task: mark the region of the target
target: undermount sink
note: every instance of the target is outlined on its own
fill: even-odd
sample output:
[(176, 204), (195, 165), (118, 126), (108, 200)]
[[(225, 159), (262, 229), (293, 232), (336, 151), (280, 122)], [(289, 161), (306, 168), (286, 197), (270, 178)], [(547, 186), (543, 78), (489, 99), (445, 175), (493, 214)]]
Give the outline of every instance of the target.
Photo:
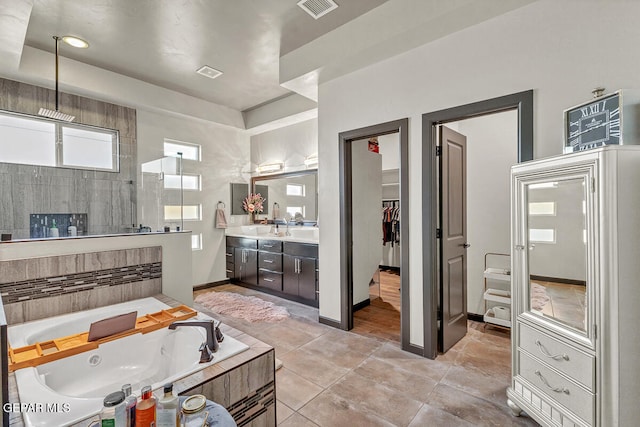
[(289, 228), (289, 232), (292, 237), (308, 239), (319, 239), (319, 228), (313, 227), (307, 227), (305, 228)]

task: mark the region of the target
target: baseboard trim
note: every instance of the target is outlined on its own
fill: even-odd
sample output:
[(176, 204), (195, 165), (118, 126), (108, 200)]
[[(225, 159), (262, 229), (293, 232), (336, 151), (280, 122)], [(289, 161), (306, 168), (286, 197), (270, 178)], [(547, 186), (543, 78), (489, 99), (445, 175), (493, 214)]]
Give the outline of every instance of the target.
[(414, 354), (425, 357), (424, 356), (424, 348), (416, 345), (410, 343), (402, 346), (402, 350)]
[(560, 278), (543, 276), (534, 275), (530, 275), (530, 279), (533, 280), (537, 280), (550, 282), (566, 284), (579, 285), (586, 286), (586, 281), (571, 279)]
[(319, 323), (333, 327), (338, 329), (342, 329), (342, 326), (340, 322), (333, 319), (331, 319), (321, 316), (319, 316)]
[(193, 287), (193, 291), (197, 291), (211, 288), (231, 283), (229, 279), (225, 279), (220, 281), (212, 282), (195, 286)]
[(470, 313), (468, 313), (467, 316), (468, 320), (477, 321), (475, 322), (480, 322), (484, 323), (484, 316), (480, 314)]
[(369, 298), (358, 303), (353, 305), (353, 310), (354, 314), (355, 312), (364, 308), (370, 305), (371, 302)]

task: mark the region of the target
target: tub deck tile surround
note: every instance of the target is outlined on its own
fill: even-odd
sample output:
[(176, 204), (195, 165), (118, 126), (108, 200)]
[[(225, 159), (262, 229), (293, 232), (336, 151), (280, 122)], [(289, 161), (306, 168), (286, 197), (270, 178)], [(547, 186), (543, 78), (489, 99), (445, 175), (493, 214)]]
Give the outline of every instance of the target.
[[(230, 326), (224, 324), (220, 327), (224, 335), (231, 336), (251, 347), (245, 351), (174, 382), (174, 391), (180, 395), (204, 394), (207, 398), (221, 404), (231, 413), (239, 427), (276, 426), (275, 365), (275, 352), (272, 347)], [(12, 372), (9, 376), (9, 402), (19, 402), (15, 380), (15, 376)], [(156, 294), (155, 298), (172, 307), (180, 305), (180, 303), (162, 294)], [(10, 426), (23, 427), (22, 417), (18, 415), (10, 418)], [(86, 427), (99, 418), (93, 417), (73, 426), (76, 427)], [(153, 391), (157, 397), (162, 394), (162, 388)]]
[(152, 296), (160, 293), (162, 289), (162, 246), (115, 250), (35, 258), (0, 261), (0, 294), (4, 303), (8, 324), (20, 323), (122, 302), (134, 299)]

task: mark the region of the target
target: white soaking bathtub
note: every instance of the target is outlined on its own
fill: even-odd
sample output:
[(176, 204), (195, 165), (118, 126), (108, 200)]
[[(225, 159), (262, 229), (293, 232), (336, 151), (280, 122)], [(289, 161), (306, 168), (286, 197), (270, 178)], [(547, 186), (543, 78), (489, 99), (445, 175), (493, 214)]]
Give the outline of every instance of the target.
[[(27, 426), (64, 426), (76, 423), (98, 414), (102, 407), (104, 397), (109, 393), (120, 390), (124, 383), (132, 384), (133, 393), (139, 397), (141, 387), (150, 385), (155, 389), (246, 350), (248, 346), (228, 336), (221, 342), (212, 362), (201, 364), (199, 347), (206, 339), (205, 329), (201, 327), (179, 327), (174, 330), (165, 328), (146, 334), (136, 334), (102, 344), (98, 349), (72, 356), (32, 368), (25, 368), (15, 371), (20, 402), (61, 407), (60, 412), (25, 412), (23, 418)], [(92, 322), (116, 315), (138, 310), (137, 317), (170, 307), (154, 298), (145, 298), (120, 304), (16, 325), (8, 328), (8, 339), (11, 346), (15, 348), (59, 337), (87, 331)], [(202, 313), (185, 321), (212, 319)]]

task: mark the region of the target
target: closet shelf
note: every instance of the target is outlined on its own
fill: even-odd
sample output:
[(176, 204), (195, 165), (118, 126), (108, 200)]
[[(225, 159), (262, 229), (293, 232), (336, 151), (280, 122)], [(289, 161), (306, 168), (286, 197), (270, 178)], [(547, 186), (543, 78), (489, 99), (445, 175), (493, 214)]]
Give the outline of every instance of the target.
[(511, 278), (510, 271), (507, 269), (489, 267), (485, 269), (484, 274), (484, 278), (500, 281), (510, 282)]
[(502, 290), (498, 289), (488, 288), (484, 293), (484, 300), (510, 305), (511, 303), (511, 295), (510, 291)]
[(497, 318), (495, 316), (493, 309), (489, 308), (486, 312), (483, 319), (485, 323), (489, 323), (509, 328), (511, 327), (511, 321), (509, 320)]

